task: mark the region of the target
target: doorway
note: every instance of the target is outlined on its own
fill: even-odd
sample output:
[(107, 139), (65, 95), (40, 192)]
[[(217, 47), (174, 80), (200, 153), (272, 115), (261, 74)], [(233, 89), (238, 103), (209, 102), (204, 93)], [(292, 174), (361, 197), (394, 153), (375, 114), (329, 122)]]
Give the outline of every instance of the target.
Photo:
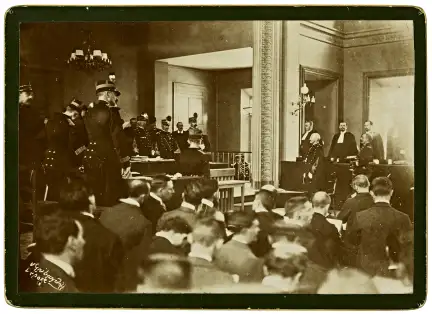
[(241, 100), (240, 105), (241, 119), (240, 123), (241, 127), (240, 134), (240, 151), (245, 152), (251, 152), (251, 132), (252, 110), (252, 88), (248, 88), (246, 89), (241, 89)]
[(342, 81), (339, 73), (329, 71), (315, 68), (303, 67), (301, 65), (301, 84), (302, 86), (305, 82), (309, 89), (309, 93), (314, 96), (316, 101), (313, 105), (305, 107), (301, 114), (300, 122), (301, 128), (300, 134), (303, 134), (304, 130), (304, 122), (311, 120), (314, 122), (314, 127), (321, 136), (324, 143), (324, 154), (328, 153), (333, 135), (337, 132), (338, 124), (338, 119), (342, 117), (341, 112), (342, 103), (341, 102), (342, 89), (340, 85)]

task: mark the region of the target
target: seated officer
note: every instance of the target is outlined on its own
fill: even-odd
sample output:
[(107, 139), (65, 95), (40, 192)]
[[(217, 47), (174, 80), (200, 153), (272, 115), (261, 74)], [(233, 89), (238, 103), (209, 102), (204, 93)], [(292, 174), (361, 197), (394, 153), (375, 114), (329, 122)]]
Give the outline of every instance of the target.
[(195, 129), (189, 129), (189, 136), (188, 140), (189, 144), (189, 147), (183, 150), (180, 155), (178, 161), (178, 171), (183, 175), (189, 176), (193, 175), (204, 176), (209, 176), (210, 168), (209, 164), (210, 160), (210, 155), (207, 154), (200, 150), (200, 147), (202, 139), (202, 135), (200, 131)]

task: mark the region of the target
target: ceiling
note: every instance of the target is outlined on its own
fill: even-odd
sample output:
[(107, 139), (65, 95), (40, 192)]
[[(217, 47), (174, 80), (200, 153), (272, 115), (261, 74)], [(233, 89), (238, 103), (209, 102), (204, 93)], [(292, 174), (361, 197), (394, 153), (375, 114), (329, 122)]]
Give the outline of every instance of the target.
[(371, 79), (371, 87), (375, 86), (384, 87), (410, 88), (414, 88), (414, 77), (413, 75), (410, 75), (406, 76), (398, 76), (394, 77), (378, 78)]
[(253, 64), (253, 49), (249, 47), (244, 48), (220, 51), (186, 56), (164, 59), (159, 60), (157, 61), (165, 62), (171, 65), (206, 70), (221, 70), (234, 69), (251, 68)]

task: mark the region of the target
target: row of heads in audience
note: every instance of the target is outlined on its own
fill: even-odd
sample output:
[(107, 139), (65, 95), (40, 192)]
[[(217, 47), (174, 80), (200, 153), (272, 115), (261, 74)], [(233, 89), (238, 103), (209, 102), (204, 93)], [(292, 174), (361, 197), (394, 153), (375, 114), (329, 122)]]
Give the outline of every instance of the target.
[[(197, 207), (197, 222), (192, 228), (180, 216), (167, 219), (160, 227), (160, 231), (176, 245), (181, 246), (186, 240), (191, 246), (191, 250), (198, 250), (213, 255), (222, 246), (227, 235), (239, 237), (248, 244), (255, 241), (261, 228), (255, 212), (231, 212), (221, 218), (216, 215), (218, 185), (216, 180), (202, 179), (187, 183), (183, 195), (183, 200)], [(305, 197), (290, 198), (285, 205), (285, 215), (297, 223), (282, 221), (276, 222), (266, 231), (273, 248), (265, 259), (265, 268), (268, 275), (277, 274), (296, 286), (300, 276), (307, 266), (307, 248), (312, 246), (313, 238), (303, 227), (310, 219), (311, 212), (318, 212), (325, 215), (332, 199), (324, 192), (316, 192), (310, 201)], [(82, 259), (85, 245), (84, 230), (80, 223), (64, 213), (68, 211), (80, 212), (85, 211), (92, 213), (95, 208), (94, 197), (83, 180), (75, 179), (68, 181), (61, 189), (59, 206), (63, 212), (57, 210), (38, 219), (36, 226), (35, 239), (39, 252), (60, 255), (74, 263)], [(163, 254), (158, 254), (146, 257), (139, 268), (142, 287), (137, 289), (180, 291), (190, 288), (190, 264), (186, 258)], [(169, 200), (175, 192), (172, 182), (167, 176), (158, 176), (150, 183), (137, 180), (131, 181), (129, 187), (129, 197), (142, 204), (151, 192), (156, 194), (165, 202)], [(387, 177), (373, 179), (370, 192), (376, 201), (389, 200), (393, 192), (392, 183)], [(273, 209), (278, 191), (272, 186), (265, 186), (257, 193), (253, 209), (263, 208), (269, 211)], [(330, 279), (338, 281), (348, 278), (365, 281), (367, 277), (353, 270), (340, 270), (332, 273)], [(360, 175), (353, 179), (353, 188), (358, 194), (369, 190), (369, 182), (366, 176)], [(335, 289), (332, 282), (327, 282), (320, 292), (328, 294), (328, 289), (332, 289), (333, 293), (341, 293), (345, 291)], [(351, 281), (349, 289), (353, 289), (360, 293)], [(369, 290), (363, 293), (374, 293)]]

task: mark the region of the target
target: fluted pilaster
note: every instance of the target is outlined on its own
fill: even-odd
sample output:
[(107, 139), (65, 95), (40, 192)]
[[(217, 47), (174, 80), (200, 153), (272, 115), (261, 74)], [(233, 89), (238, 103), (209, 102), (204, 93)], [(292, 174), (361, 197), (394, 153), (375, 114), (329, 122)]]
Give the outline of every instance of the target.
[(280, 117), (282, 65), (283, 21), (254, 21), (254, 46), (253, 75), (253, 93), (252, 138), (252, 176), (254, 188), (258, 188), (265, 184), (272, 184), (278, 187), (280, 158), (279, 153), (279, 130), (280, 126), (279, 121)]

